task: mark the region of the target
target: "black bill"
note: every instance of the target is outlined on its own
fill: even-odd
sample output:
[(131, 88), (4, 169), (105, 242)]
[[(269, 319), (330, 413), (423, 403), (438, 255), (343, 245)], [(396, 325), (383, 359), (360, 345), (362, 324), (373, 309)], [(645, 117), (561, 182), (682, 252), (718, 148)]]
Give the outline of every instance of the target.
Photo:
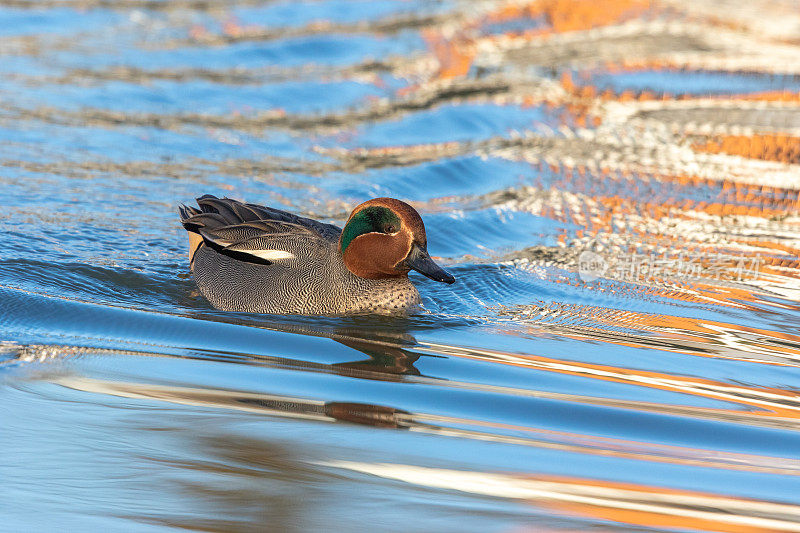
[(412, 246), (411, 251), (405, 261), (406, 265), (410, 268), (420, 273), (433, 280), (450, 284), (455, 283), (455, 278), (448, 272), (436, 264), (431, 258), (426, 250), (415, 242)]

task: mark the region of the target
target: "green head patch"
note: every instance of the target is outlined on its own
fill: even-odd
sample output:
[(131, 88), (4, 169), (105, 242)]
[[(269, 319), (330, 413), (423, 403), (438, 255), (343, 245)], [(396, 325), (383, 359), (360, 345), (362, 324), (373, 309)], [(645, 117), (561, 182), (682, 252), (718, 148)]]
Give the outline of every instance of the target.
[(368, 206), (352, 216), (344, 228), (341, 238), (341, 250), (343, 254), (352, 240), (361, 235), (374, 232), (391, 234), (397, 232), (401, 227), (401, 220), (392, 210), (381, 206)]

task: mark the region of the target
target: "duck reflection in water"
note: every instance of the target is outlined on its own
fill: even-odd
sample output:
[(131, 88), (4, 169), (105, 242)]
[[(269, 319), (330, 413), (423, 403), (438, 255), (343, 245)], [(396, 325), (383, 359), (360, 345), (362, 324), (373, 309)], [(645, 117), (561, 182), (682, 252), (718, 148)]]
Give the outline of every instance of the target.
[[(349, 362), (335, 363), (331, 366), (338, 374), (349, 375), (355, 372), (368, 379), (378, 379), (388, 381), (400, 381), (404, 375), (421, 376), (420, 371), (413, 365), (421, 358), (419, 354), (402, 347), (400, 343), (394, 344), (371, 340), (360, 339), (347, 331), (348, 335), (334, 338), (337, 342), (366, 354), (369, 358)], [(416, 343), (415, 339), (409, 335), (397, 336), (397, 340), (403, 340), (402, 344), (412, 345)]]
[[(439, 358), (443, 356), (417, 353), (412, 348), (417, 345), (416, 339), (407, 332), (411, 325), (403, 319), (370, 320), (366, 317), (342, 321), (306, 323), (299, 321), (284, 322), (280, 320), (266, 322), (263, 316), (256, 317), (256, 322), (247, 323), (252, 317), (240, 317), (238, 324), (245, 324), (275, 331), (328, 338), (352, 350), (354, 354), (353, 360), (331, 363), (243, 353), (191, 352), (181, 357), (257, 366), (292, 368), (305, 371), (329, 373), (360, 379), (396, 382), (402, 382), (409, 376), (432, 377), (423, 375), (414, 365), (422, 356)], [(405, 411), (386, 406), (352, 402), (325, 401), (233, 390), (90, 380), (82, 378), (64, 378), (58, 380), (61, 384), (76, 389), (125, 397), (155, 399), (182, 404), (195, 405), (241, 410), (275, 416), (307, 418), (331, 421), (339, 421), (379, 427), (407, 428), (411, 415)], [(168, 354), (143, 354), (152, 357), (176, 357)]]
[[(387, 381), (403, 381), (404, 376), (424, 376), (415, 365), (423, 354), (413, 351), (418, 344), (416, 338), (408, 332), (413, 328), (419, 327), (419, 323), (409, 319), (400, 317), (290, 317), (255, 315), (225, 315), (194, 313), (193, 317), (201, 319), (227, 322), (275, 331), (330, 339), (353, 350), (354, 360), (327, 364), (310, 361), (244, 354), (235, 361), (243, 364), (268, 365), (280, 362), (281, 366), (289, 365), (358, 378)], [(439, 358), (444, 356), (425, 353), (424, 357)], [(360, 353), (368, 357), (359, 357)]]

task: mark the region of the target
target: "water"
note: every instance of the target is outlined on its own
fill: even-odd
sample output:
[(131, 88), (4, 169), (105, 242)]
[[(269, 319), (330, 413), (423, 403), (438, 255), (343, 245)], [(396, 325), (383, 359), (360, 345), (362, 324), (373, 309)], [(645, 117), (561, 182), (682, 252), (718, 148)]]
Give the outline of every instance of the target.
[[(3, 531), (319, 531), (800, 531), (800, 215), (800, 40), (800, 6), (791, 0), (748, 3), (547, 2), (510, 6), (490, 2), (316, 1), (0, 0), (0, 180), (3, 192), (0, 251), (0, 470)], [(216, 311), (198, 294), (189, 271), (185, 233), (178, 223), (176, 206), (203, 194), (236, 197), (342, 224), (352, 207), (371, 196), (396, 196), (414, 203), (427, 223), (430, 252), (459, 279), (450, 287), (414, 274), (426, 311), (408, 318), (259, 316)]]

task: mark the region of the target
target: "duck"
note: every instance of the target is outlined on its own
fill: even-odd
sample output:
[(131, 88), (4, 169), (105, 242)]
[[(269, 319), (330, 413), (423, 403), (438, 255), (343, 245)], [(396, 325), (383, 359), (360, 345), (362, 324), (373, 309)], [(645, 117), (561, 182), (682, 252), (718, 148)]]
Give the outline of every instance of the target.
[(190, 266), (195, 281), (201, 293), (215, 308), (225, 311), (296, 315), (408, 314), (421, 308), (420, 294), (407, 275), (412, 269), (435, 281), (452, 284), (456, 279), (432, 259), (427, 250), (427, 239), (423, 219), (411, 205), (393, 198), (373, 198), (354, 207), (343, 228), (274, 208), (208, 195), (196, 199), (198, 207), (183, 205), (179, 207), (180, 221), (188, 234)]

